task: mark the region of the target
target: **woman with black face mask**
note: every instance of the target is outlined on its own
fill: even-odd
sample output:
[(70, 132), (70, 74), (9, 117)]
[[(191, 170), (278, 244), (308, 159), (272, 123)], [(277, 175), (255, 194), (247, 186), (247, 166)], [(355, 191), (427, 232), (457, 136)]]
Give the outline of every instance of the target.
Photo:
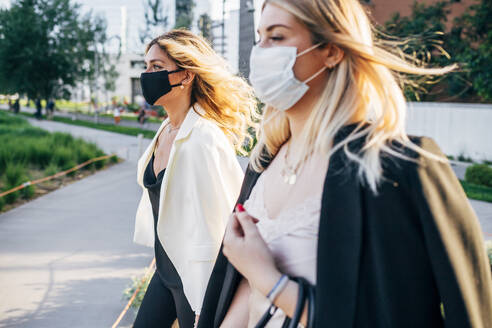
[(144, 190), (136, 215), (135, 242), (155, 248), (156, 270), (151, 280), (133, 327), (171, 327), (176, 318), (182, 328), (192, 327), (199, 316), (206, 287), (219, 249), (228, 216), (239, 193), (243, 174), (236, 157), (236, 152), (241, 152), (247, 133), (247, 128), (251, 126), (256, 106), (252, 91), (246, 82), (229, 71), (224, 60), (214, 52), (205, 40), (185, 30), (174, 30), (152, 40), (146, 50), (145, 61), (147, 68), (141, 76), (141, 84), (144, 97), (149, 104), (163, 106), (168, 115), (149, 146), (138, 162), (137, 180)]

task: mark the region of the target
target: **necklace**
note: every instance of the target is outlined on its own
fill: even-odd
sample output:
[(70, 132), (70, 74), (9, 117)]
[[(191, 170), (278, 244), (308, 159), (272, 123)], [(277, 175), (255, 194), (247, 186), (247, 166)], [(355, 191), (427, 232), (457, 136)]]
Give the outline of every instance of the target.
[(291, 143), (289, 142), (288, 146), (287, 144), (287, 149), (284, 156), (284, 162), (285, 164), (280, 173), (283, 179), (283, 180), (286, 184), (293, 185), (296, 183), (298, 171), (301, 166), (307, 159), (310, 155), (311, 153), (306, 154), (304, 158), (302, 160), (297, 162), (295, 166), (290, 165), (288, 162), (288, 157)]
[(167, 133), (170, 134), (171, 132), (179, 130), (180, 126), (174, 127), (172, 127), (171, 123), (168, 123), (167, 128), (168, 126), (167, 131)]

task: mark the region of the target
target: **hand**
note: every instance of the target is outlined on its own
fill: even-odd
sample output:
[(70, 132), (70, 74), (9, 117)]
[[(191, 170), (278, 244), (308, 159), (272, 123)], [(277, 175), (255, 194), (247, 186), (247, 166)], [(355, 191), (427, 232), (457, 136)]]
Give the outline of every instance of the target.
[(275, 265), (274, 259), (267, 245), (261, 236), (255, 224), (258, 220), (252, 217), (245, 211), (241, 205), (237, 205), (236, 212), (231, 215), (225, 232), (223, 244), (223, 252), (230, 262), (249, 282), (252, 287), (258, 290), (265, 295), (269, 292), (281, 275)]

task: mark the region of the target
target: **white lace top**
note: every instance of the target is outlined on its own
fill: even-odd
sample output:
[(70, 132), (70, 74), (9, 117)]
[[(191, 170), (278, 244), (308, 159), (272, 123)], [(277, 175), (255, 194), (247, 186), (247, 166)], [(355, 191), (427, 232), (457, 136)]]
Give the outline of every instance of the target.
[[(321, 204), (321, 195), (310, 197), (298, 204), (291, 206), (280, 212), (276, 219), (269, 219), (264, 202), (264, 173), (259, 178), (244, 206), (248, 214), (260, 220), (257, 224), (259, 231), (273, 254), (278, 270), (291, 276), (302, 276), (314, 285), (316, 281), (316, 268), (318, 233)], [(249, 318), (248, 327), (254, 327), (270, 305), (268, 299), (257, 290), (252, 289), (249, 301)], [(281, 327), (285, 318), (285, 315), (279, 308), (266, 327)]]

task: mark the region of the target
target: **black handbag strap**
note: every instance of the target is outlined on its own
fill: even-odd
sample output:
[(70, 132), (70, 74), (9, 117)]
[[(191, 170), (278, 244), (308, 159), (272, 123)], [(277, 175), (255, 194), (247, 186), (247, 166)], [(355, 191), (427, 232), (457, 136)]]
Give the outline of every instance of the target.
[(289, 324), (289, 328), (297, 328), (298, 325), (300, 321), (304, 308), (306, 300), (307, 295), (306, 290), (306, 286), (305, 279), (300, 277), (296, 277), (292, 279), (297, 282), (299, 287), (298, 291), (298, 295), (295, 309), (294, 313), (291, 319)]
[(278, 308), (273, 304), (271, 304), (268, 309), (263, 315), (255, 326), (255, 328), (264, 328), (271, 318), (274, 315)]
[(314, 328), (315, 314), (315, 306), (316, 302), (315, 291), (315, 286), (311, 285), (308, 281), (306, 286), (308, 293), (308, 315), (307, 328)]
[[(307, 328), (314, 328), (315, 304), (315, 287), (310, 284), (305, 278), (299, 277), (295, 277), (290, 280), (296, 281), (298, 285), (298, 295), (295, 310), (292, 318), (286, 317), (282, 325), (282, 328), (297, 328), (301, 318), (306, 302), (308, 302), (308, 321)], [(263, 315), (255, 326), (255, 328), (264, 328), (269, 321), (275, 313), (277, 311), (278, 307), (273, 304), (271, 304), (267, 311)]]

